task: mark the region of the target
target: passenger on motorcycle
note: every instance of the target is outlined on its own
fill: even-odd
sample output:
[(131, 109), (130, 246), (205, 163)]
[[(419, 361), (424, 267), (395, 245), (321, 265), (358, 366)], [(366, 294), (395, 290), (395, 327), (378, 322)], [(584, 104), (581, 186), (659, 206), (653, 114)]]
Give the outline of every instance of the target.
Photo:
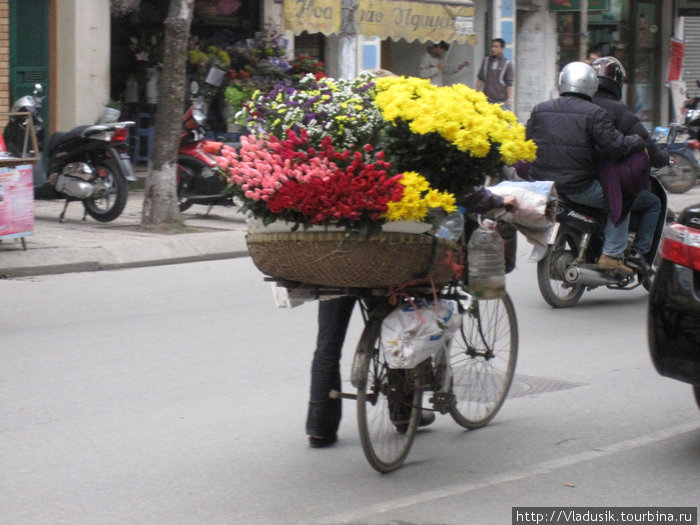
[[(575, 202), (607, 211), (608, 207), (602, 187), (597, 177), (601, 152), (610, 160), (620, 160), (633, 153), (645, 150), (645, 141), (638, 135), (625, 136), (617, 130), (603, 108), (590, 101), (598, 89), (599, 81), (592, 67), (582, 62), (573, 62), (566, 65), (560, 73), (558, 85), (560, 97), (536, 105), (527, 124), (527, 138), (534, 140), (538, 148), (536, 160), (531, 164), (529, 175), (536, 180), (554, 180), (557, 191)], [(629, 276), (634, 272), (625, 265), (623, 260), (628, 238), (629, 213), (621, 222), (616, 226), (609, 216), (606, 222), (604, 247), (597, 263), (602, 270), (615, 270)]]
[[(637, 134), (644, 139), (649, 158), (652, 166), (658, 168), (668, 165), (669, 161), (669, 156), (666, 150), (662, 149), (650, 136), (647, 130), (637, 117), (624, 103), (620, 102), (622, 91), (622, 87), (626, 74), (624, 67), (615, 57), (608, 56), (595, 59), (591, 65), (597, 75), (599, 82), (598, 90), (593, 97), (593, 102), (604, 109), (616, 128), (626, 136)], [(655, 230), (662, 207), (659, 198), (645, 188), (634, 199), (631, 203), (631, 211), (640, 216), (640, 222), (637, 234), (633, 243), (631, 255), (626, 259), (629, 263), (646, 268), (648, 265), (644, 257), (651, 248)]]

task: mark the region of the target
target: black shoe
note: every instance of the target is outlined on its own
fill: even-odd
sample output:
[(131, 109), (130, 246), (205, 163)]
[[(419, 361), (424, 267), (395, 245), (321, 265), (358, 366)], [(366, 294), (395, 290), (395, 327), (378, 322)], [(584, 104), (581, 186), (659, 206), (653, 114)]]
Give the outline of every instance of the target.
[[(423, 410), (421, 413), (420, 418), (418, 425), (419, 427), (423, 427), (427, 426), (431, 424), (435, 421), (436, 417), (434, 413), (435, 412)], [(403, 434), (407, 432), (408, 427), (408, 423), (400, 422), (394, 422), (395, 427), (398, 433)]]
[(308, 441), (309, 439), (309, 446), (313, 448), (322, 448), (331, 446), (337, 442), (337, 436), (326, 437), (316, 436), (309, 436)]
[(429, 411), (423, 410), (421, 414), (419, 423), (418, 427), (423, 427), (428, 426), (434, 422), (436, 418), (434, 411)]
[(640, 269), (643, 273), (647, 273), (650, 271), (650, 267), (646, 259), (643, 255), (633, 249), (625, 260), (629, 265), (635, 269)]

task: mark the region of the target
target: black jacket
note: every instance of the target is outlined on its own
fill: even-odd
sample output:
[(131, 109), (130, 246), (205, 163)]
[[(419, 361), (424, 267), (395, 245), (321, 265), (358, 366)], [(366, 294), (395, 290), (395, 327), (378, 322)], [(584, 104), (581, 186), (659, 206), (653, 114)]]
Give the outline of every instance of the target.
[(643, 150), (646, 143), (637, 135), (625, 136), (616, 129), (603, 108), (582, 97), (567, 94), (558, 98), (540, 103), (533, 109), (527, 124), (527, 139), (533, 139), (537, 146), (537, 156), (530, 169), (530, 176), (536, 180), (553, 180), (559, 193), (570, 194), (579, 193), (588, 189), (597, 177), (600, 154), (599, 148), (609, 159), (618, 160), (634, 152)]
[[(636, 115), (624, 104), (619, 101), (618, 90), (613, 89), (617, 86), (612, 80), (601, 78), (599, 88), (593, 98), (593, 102), (604, 109), (616, 128), (624, 135), (639, 135), (644, 140), (650, 158), (651, 166), (658, 168), (668, 165), (669, 160), (669, 156), (666, 150), (662, 148), (652, 140), (647, 130)], [(610, 82), (615, 86), (608, 85)]]

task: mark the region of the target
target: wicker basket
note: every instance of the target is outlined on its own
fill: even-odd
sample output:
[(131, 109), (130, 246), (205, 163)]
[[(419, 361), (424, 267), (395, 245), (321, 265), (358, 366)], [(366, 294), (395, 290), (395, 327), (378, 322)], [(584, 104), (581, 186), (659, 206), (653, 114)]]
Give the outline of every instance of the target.
[(437, 285), (447, 284), (454, 276), (452, 264), (460, 261), (460, 249), (457, 243), (422, 234), (384, 232), (365, 238), (358, 233), (338, 232), (285, 232), (281, 233), (249, 233), (247, 237), (248, 248), (254, 263), (264, 273), (275, 278), (317, 285), (360, 288), (390, 288), (412, 283), (426, 283), (431, 280)]

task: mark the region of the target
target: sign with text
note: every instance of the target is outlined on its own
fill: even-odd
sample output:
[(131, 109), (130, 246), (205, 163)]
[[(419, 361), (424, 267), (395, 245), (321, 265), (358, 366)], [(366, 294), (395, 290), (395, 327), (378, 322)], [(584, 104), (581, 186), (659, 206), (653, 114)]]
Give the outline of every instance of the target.
[[(550, 11), (581, 11), (580, 3), (581, 4), (580, 0), (550, 0), (549, 5)], [(609, 9), (609, 0), (588, 0), (588, 11), (605, 11)]]
[(476, 41), (474, 22), (474, 5), (470, 2), (455, 3), (400, 0), (358, 0), (355, 15), (355, 22), (358, 33), (368, 37), (377, 36), (383, 39), (390, 38), (397, 40), (403, 38), (410, 42), (415, 40), (436, 42), (443, 41), (474, 45)]
[(33, 234), (34, 224), (33, 170), (32, 165), (21, 165), (16, 167), (0, 168), (0, 237), (19, 237)]
[(311, 33), (318, 32), (328, 35), (341, 32), (341, 24), (347, 23), (357, 33), (369, 38), (373, 37), (399, 39), (440, 42), (442, 40), (473, 45), (477, 42), (474, 25), (474, 3), (470, 0), (357, 0), (352, 20), (342, 21), (341, 1), (336, 0), (284, 0), (284, 27), (298, 34), (304, 31)]
[(296, 34), (300, 34), (305, 31), (309, 33), (321, 33), (327, 35), (339, 33), (341, 24), (341, 2), (337, 0), (286, 0), (284, 3), (284, 22), (285, 28)]
[(683, 66), (684, 52), (685, 49), (684, 42), (675, 38), (671, 38), (670, 43), (669, 63), (668, 70), (667, 82), (677, 81), (681, 80)]

